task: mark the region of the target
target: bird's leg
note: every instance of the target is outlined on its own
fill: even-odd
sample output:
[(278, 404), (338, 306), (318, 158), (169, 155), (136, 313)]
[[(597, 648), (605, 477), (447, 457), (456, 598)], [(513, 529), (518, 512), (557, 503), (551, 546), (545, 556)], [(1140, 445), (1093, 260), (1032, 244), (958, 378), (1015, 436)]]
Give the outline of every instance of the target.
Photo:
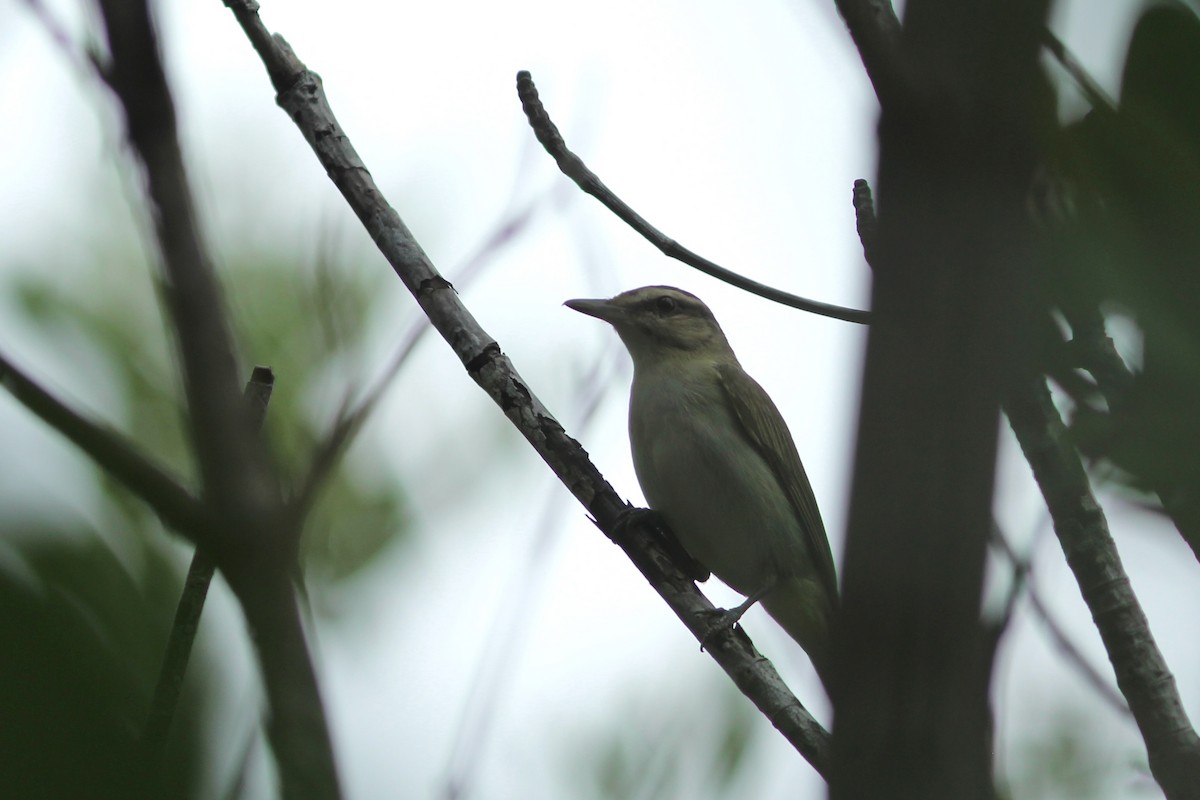
[(676, 537), (660, 513), (652, 509), (628, 507), (624, 510), (614, 524), (614, 536), (622, 536), (629, 526), (645, 521), (649, 522), (656, 532), (658, 540), (674, 562), (683, 572), (688, 579), (699, 582), (704, 582), (711, 576), (710, 571), (690, 555)]
[(717, 609), (710, 613), (714, 618), (712, 626), (701, 641), (701, 650), (705, 649), (714, 637), (733, 628), (740, 620), (745, 613), (774, 589), (777, 582), (775, 578), (771, 578), (765, 585), (751, 594), (739, 605), (730, 609)]

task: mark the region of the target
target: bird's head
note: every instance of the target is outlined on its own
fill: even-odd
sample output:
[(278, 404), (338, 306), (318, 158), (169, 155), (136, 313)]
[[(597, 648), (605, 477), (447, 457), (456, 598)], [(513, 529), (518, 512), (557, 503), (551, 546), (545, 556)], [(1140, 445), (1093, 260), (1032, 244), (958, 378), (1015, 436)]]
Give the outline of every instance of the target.
[(614, 328), (628, 349), (636, 367), (671, 359), (703, 357), (719, 358), (733, 356), (728, 341), (712, 313), (704, 303), (688, 292), (668, 286), (648, 286), (625, 292), (607, 300), (577, 299), (565, 301), (567, 307), (610, 323)]

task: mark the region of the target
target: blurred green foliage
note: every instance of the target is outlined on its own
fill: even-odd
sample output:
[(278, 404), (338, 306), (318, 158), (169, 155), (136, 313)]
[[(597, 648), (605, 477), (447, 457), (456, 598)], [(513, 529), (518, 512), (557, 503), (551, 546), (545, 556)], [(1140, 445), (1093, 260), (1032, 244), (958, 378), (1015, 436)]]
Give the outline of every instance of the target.
[[(284, 482), (294, 486), (306, 478), (311, 454), (331, 426), (333, 409), (313, 410), (353, 388), (338, 385), (337, 368), (360, 363), (367, 343), (367, 325), (385, 273), (370, 276), (324, 263), (295, 263), (280, 257), (232, 266), (227, 272), (227, 296), (248, 379), (250, 364), (270, 365), (277, 377), (264, 428)], [(195, 475), (182, 424), (182, 399), (170, 352), (170, 334), (157, 313), (138, 307), (123, 287), (148, 278), (126, 261), (92, 265), (95, 271), (65, 285), (26, 275), (14, 287), (22, 307), (36, 327), (48, 337), (69, 329), (102, 352), (126, 402), (124, 428), (143, 450), (184, 476)], [(381, 468), (382, 452), (352, 446), (346, 463), (330, 475), (304, 529), (301, 564), (309, 581), (336, 582), (352, 576), (404, 531), (404, 497), (394, 482), (364, 479)], [(150, 535), (158, 526), (145, 505), (106, 479), (106, 498), (127, 528)]]
[(1059, 148), (1060, 165), (1071, 185), (1065, 205), (1071, 210), (1071, 222), (1059, 228), (1048, 261), (1061, 280), (1056, 290), (1059, 305), (1068, 312), (1095, 307), (1129, 316), (1140, 330), (1142, 349), (1131, 386), (1117, 405), (1074, 393), (1078, 409), (1074, 428), (1083, 449), (1119, 467), (1114, 474), (1131, 488), (1164, 496), (1200, 496), (1200, 462), (1195, 445), (1200, 435), (1200, 316), (1195, 307), (1200, 278), (1200, 23), (1194, 10), (1180, 2), (1154, 3), (1138, 21), (1126, 55), (1120, 96), (1115, 110), (1097, 110), (1065, 131)]
[(0, 721), (0, 796), (25, 799), (189, 797), (201, 765), (201, 711), (197, 693), (184, 693), (162, 777), (149, 775), (139, 745), (139, 737), (179, 590), (181, 574), (159, 546), (135, 542), (142, 567), (133, 573), (94, 532), (45, 529), (5, 521), (0, 547)]
[[(139, 741), (183, 579), (179, 540), (165, 530), (145, 505), (101, 473), (100, 506), (86, 515), (107, 530), (64, 530), (61, 511), (32, 503), (20, 520), (0, 511), (0, 796), (28, 798), (115, 798), (200, 796), (216, 780), (230, 796), (239, 796), (246, 764), (213, 763), (214, 739), (254, 741), (255, 731), (208, 730), (216, 721), (204, 712), (207, 693), (221, 690), (228, 661), (195, 650), (182, 702), (172, 727), (164, 775), (149, 775)], [(270, 365), (277, 376), (264, 430), (287, 491), (306, 477), (311, 453), (330, 427), (339, 401), (364, 387), (343, 385), (365, 361), (369, 326), (386, 272), (365, 273), (324, 263), (298, 263), (281, 256), (232, 266), (222, 274), (247, 377), (252, 364)], [(95, 263), (79, 265), (69, 281), (54, 269), (24, 270), (10, 287), (35, 335), (53, 343), (76, 342), (104, 363), (87, 374), (110, 375), (115, 385), (99, 394), (119, 397), (118, 407), (102, 410), (147, 453), (194, 485), (170, 334), (157, 310), (146, 266), (98, 247)], [(305, 526), (302, 557), (306, 585), (318, 592), (353, 577), (406, 534), (405, 499), (380, 449), (357, 441), (327, 479)], [(68, 362), (80, 349), (67, 347), (62, 356)], [(338, 608), (321, 604), (324, 614)]]

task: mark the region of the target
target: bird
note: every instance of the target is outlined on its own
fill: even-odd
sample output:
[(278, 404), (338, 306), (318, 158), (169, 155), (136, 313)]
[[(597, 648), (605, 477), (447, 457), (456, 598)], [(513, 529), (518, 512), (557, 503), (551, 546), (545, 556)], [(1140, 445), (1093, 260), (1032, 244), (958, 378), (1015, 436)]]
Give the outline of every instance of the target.
[(711, 310), (696, 295), (670, 286), (645, 286), (605, 299), (572, 299), (564, 306), (611, 324), (624, 344), (635, 366), (629, 402), (629, 437), (636, 476), (651, 510), (659, 514), (687, 555), (747, 599), (740, 605), (725, 612), (724, 624), (731, 625), (757, 602), (806, 651), (827, 690), (832, 676), (832, 627), (838, 604), (837, 581), (832, 553), (811, 485), (785, 420), (765, 390), (745, 372)]

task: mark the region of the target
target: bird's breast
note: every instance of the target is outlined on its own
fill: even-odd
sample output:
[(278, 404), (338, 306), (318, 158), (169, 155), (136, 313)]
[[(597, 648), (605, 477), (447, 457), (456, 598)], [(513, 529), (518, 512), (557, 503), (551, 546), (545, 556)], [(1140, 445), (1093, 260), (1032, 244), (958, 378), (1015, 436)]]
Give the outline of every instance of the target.
[(630, 407), (630, 437), (635, 471), (650, 507), (661, 513), (688, 552), (734, 589), (747, 595), (761, 588), (771, 578), (802, 572), (808, 560), (804, 557), (802, 533), (797, 518), (773, 471), (747, 438), (730, 408), (715, 371), (681, 377), (677, 375), (647, 374), (635, 376)]

